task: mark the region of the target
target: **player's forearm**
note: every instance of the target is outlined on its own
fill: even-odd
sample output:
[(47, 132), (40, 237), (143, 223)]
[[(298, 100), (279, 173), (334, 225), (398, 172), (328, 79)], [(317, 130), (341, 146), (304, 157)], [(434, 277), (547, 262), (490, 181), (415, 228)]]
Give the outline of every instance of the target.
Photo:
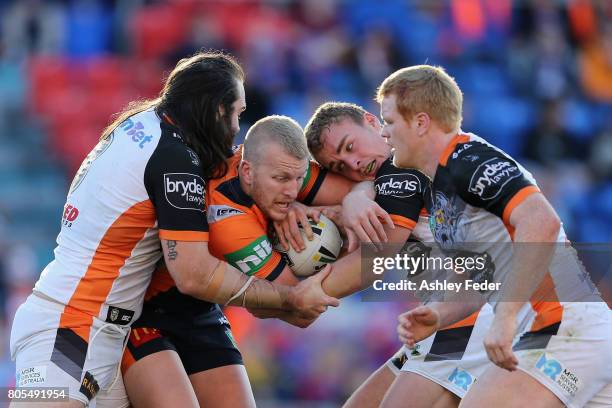
[(242, 294), (230, 303), (257, 308), (290, 309), (290, 287), (282, 285), (275, 285), (270, 282), (259, 279), (254, 279), (247, 285), (249, 277), (224, 262), (213, 257), (209, 252), (206, 243), (190, 242), (163, 241), (163, 245), (166, 265), (178, 288), (181, 293), (212, 303), (225, 304), (240, 293)]
[(333, 297), (340, 298), (345, 297), (364, 289), (372, 283), (366, 280), (361, 272), (361, 267), (360, 250), (357, 250), (342, 258), (333, 264), (333, 268), (331, 274), (322, 282), (322, 287), (325, 293)]
[(496, 314), (511, 316), (516, 316), (523, 304), (529, 300), (540, 285), (549, 270), (551, 260), (555, 251), (555, 247), (560, 227), (560, 222), (555, 213), (545, 207), (537, 207), (522, 216), (519, 222), (515, 225), (512, 269), (503, 284), (501, 290), (500, 302), (496, 308)]
[(374, 200), (375, 198), (376, 193), (375, 195), (374, 183), (371, 181), (361, 181), (363, 182), (356, 183), (351, 190), (350, 193), (364, 193), (369, 199)]

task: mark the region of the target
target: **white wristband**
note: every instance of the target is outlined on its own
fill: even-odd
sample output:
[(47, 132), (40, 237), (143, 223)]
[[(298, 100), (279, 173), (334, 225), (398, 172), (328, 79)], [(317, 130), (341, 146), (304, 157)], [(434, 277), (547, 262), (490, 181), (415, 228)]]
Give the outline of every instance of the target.
[[(224, 305), (225, 306), (229, 305), (229, 303), (238, 298), (244, 293), (255, 278), (254, 276), (251, 276), (245, 283), (240, 290), (229, 299)], [(243, 306), (244, 304), (246, 302), (243, 302)]]

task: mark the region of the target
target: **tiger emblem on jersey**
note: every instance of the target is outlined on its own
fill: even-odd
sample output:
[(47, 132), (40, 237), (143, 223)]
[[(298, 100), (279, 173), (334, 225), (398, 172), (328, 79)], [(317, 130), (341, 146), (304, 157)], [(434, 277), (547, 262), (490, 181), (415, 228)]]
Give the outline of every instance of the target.
[(458, 227), (463, 214), (457, 207), (455, 197), (449, 199), (443, 192), (436, 191), (432, 211), (429, 220), (430, 228), (435, 240), (440, 246), (448, 248), (457, 242), (457, 237)]

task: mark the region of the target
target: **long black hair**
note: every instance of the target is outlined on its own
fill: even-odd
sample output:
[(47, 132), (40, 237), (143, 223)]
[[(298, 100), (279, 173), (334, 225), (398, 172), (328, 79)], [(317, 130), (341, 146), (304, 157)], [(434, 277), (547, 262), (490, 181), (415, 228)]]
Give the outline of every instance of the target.
[[(186, 144), (196, 152), (201, 160), (205, 178), (222, 177), (227, 171), (226, 159), (230, 156), (234, 137), (231, 127), (232, 104), (238, 97), (238, 82), (243, 82), (245, 78), (244, 71), (235, 59), (229, 55), (218, 51), (201, 51), (190, 57), (181, 59), (170, 73), (157, 99), (131, 102), (104, 131), (101, 138), (107, 138), (116, 127), (132, 115), (154, 107), (159, 115), (166, 114), (179, 129)], [(221, 105), (225, 115), (220, 114)]]

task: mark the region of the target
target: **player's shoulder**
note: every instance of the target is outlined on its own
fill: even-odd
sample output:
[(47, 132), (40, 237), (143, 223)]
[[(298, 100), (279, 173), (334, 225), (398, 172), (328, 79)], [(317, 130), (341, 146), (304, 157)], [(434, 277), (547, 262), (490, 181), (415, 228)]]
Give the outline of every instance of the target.
[(227, 198), (243, 205), (251, 206), (252, 202), (251, 198), (245, 193), (240, 184), (239, 173), (238, 169), (240, 163), (242, 150), (240, 145), (238, 146), (234, 146), (232, 155), (226, 160), (227, 170), (222, 176), (210, 179), (208, 184), (210, 193), (219, 193)]
[(159, 123), (161, 134), (159, 142), (149, 161), (149, 167), (165, 172), (190, 173), (203, 178), (202, 164), (201, 159), (194, 149), (187, 145), (183, 137), (177, 128), (163, 121)]
[(419, 170), (414, 168), (399, 168), (394, 166), (392, 162), (392, 157), (383, 163), (377, 172), (374, 184), (376, 194), (380, 196), (392, 196), (400, 198), (407, 198), (416, 194), (422, 194), (426, 189), (429, 183), (429, 178)]
[(474, 134), (460, 135), (458, 142), (448, 157), (446, 165), (453, 180), (462, 190), (473, 194), (484, 200), (492, 199), (507, 185), (514, 180), (523, 180), (529, 184), (536, 184), (535, 180), (531, 174), (507, 153)]
[(253, 215), (254, 200), (243, 190), (240, 181), (238, 169), (240, 163), (242, 152), (242, 145), (233, 146), (232, 152), (232, 156), (227, 159), (227, 172), (222, 176), (208, 181), (208, 191), (207, 214), (209, 225), (229, 218), (242, 220), (246, 216)]
[(513, 158), (502, 150), (489, 143), (483, 139), (473, 134), (460, 135), (451, 153), (446, 159), (445, 167), (447, 167), (453, 175), (459, 178), (468, 178), (478, 177), (485, 175), (493, 175), (498, 172), (508, 175), (516, 174), (520, 175), (523, 169)]

